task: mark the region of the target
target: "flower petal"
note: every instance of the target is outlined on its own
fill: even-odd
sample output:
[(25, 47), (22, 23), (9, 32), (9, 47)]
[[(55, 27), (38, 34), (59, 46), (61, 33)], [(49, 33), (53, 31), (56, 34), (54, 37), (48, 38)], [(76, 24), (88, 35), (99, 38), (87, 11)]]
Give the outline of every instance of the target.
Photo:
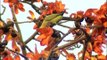
[(16, 55), (14, 58), (14, 60), (21, 60), (19, 55)]
[(36, 18), (35, 17), (34, 13), (30, 10), (29, 11), (30, 14), (32, 19)]

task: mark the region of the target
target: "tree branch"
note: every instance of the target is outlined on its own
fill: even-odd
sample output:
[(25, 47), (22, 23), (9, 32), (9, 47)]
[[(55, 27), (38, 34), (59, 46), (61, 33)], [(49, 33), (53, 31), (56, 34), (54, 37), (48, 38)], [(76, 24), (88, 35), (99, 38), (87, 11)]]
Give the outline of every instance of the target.
[(12, 52), (17, 54), (24, 58), (26, 60), (28, 60), (28, 58), (22, 54), (12, 50), (7, 47), (4, 47), (7, 49)]
[(82, 34), (74, 40), (72, 40), (72, 41), (68, 43), (55, 48), (53, 51), (55, 51), (68, 47), (73, 45), (87, 38), (86, 37), (84, 34)]
[(58, 25), (65, 28), (69, 28), (70, 30), (71, 27), (60, 24), (56, 24)]
[(2, 5), (2, 6), (4, 9), (2, 13), (0, 13), (0, 18), (1, 16), (2, 15), (3, 15), (6, 9), (6, 7)]
[(56, 48), (61, 41), (68, 35), (72, 32), (70, 32), (71, 30), (71, 29), (58, 41), (60, 42), (58, 42), (52, 47), (48, 56), (46, 60), (50, 60), (51, 58), (52, 53), (54, 52), (54, 48)]
[(33, 54), (33, 52), (28, 46), (24, 46), (30, 51), (28, 52), (32, 52)]
[[(15, 23), (17, 29), (20, 35), (20, 44), (22, 51), (23, 54), (26, 55), (25, 44), (23, 41), (22, 34), (19, 26), (18, 23)], [(15, 22), (18, 22), (16, 17), (15, 14), (13, 7), (12, 6), (11, 10), (13, 18), (14, 23)]]
[(21, 2), (29, 4), (35, 11), (36, 12), (39, 14), (41, 14), (41, 12), (40, 12), (38, 7), (31, 3), (25, 1), (21, 1)]
[(37, 36), (38, 32), (34, 32), (25, 42), (25, 44), (26, 44), (32, 40), (35, 36), (36, 34)]
[(25, 21), (21, 22), (14, 22), (16, 25), (16, 23), (19, 24), (28, 23), (32, 23), (34, 21)]
[(75, 21), (75, 20), (69, 17), (64, 17), (60, 20), (66, 20), (71, 21)]

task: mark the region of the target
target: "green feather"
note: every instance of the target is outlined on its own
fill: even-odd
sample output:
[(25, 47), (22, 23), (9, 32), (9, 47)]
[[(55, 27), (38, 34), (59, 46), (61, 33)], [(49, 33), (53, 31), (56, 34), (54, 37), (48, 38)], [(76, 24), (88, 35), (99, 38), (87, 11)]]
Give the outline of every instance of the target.
[(43, 22), (40, 27), (41, 28), (45, 28), (50, 21), (52, 23), (55, 24), (61, 19), (62, 19), (62, 16), (59, 14), (52, 14), (47, 16), (46, 16), (43, 21)]

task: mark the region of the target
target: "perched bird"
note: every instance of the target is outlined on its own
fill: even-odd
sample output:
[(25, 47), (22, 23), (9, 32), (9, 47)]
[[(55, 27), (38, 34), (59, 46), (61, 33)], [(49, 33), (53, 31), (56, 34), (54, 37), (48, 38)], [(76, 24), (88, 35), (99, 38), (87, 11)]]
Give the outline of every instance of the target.
[(40, 27), (40, 28), (44, 28), (47, 27), (48, 23), (56, 24), (59, 20), (61, 20), (63, 16), (60, 14), (53, 14), (46, 16), (43, 21), (43, 22)]

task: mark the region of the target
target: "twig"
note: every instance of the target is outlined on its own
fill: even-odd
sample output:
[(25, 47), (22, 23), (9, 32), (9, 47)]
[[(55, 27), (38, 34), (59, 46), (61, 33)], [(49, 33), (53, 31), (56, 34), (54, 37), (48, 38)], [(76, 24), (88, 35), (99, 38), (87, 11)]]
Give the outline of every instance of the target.
[[(71, 33), (71, 28), (59, 41), (59, 42), (55, 44), (54, 49), (65, 37)], [(72, 30), (73, 30), (73, 29), (72, 28)]]
[[(21, 44), (20, 44), (22, 51), (23, 54), (26, 55), (26, 51), (24, 45), (25, 47), (25, 43), (23, 41), (22, 34), (19, 26), (18, 23), (15, 23), (17, 29), (20, 35), (20, 40)], [(13, 18), (14, 23), (15, 22), (18, 22), (16, 17), (15, 14), (13, 7), (12, 6), (11, 10)]]
[(12, 50), (7, 47), (4, 47), (7, 49), (12, 52), (17, 54), (21, 56), (26, 60), (28, 60), (28, 58), (22, 54)]
[(86, 45), (87, 45), (85, 41), (83, 43), (83, 50), (82, 59), (84, 60), (85, 55), (87, 47)]
[(1, 16), (2, 15), (3, 15), (6, 9), (6, 7), (2, 5), (2, 6), (4, 9), (2, 13), (0, 13), (0, 18)]
[(27, 46), (25, 46), (29, 51), (33, 53), (33, 51)]
[(63, 17), (62, 20), (72, 21), (76, 21), (75, 20), (69, 17)]
[(34, 32), (25, 42), (25, 44), (26, 44), (32, 40), (35, 36), (36, 34), (37, 36), (38, 32)]
[(59, 32), (63, 35), (65, 35), (63, 32), (58, 30), (58, 32)]
[(28, 23), (32, 23), (34, 21), (25, 21), (21, 22), (14, 22), (16, 25), (16, 23), (19, 24)]
[(31, 5), (32, 8), (39, 14), (41, 14), (41, 12), (40, 12), (38, 7), (31, 3), (25, 1), (21, 1), (21, 2), (26, 3), (30, 5)]
[(65, 23), (69, 21), (66, 20), (62, 22), (57, 23), (60, 24)]
[(63, 51), (60, 51), (60, 52), (62, 56), (66, 57), (66, 55), (61, 52)]
[(73, 45), (87, 38), (86, 37), (83, 33), (81, 35), (74, 40), (73, 40), (70, 42), (66, 44), (60, 46), (54, 49), (54, 51), (55, 51), (68, 47)]
[(64, 35), (66, 34), (62, 32), (62, 31), (54, 29), (55, 30), (62, 34), (63, 35)]
[(58, 25), (65, 28), (69, 28), (70, 30), (71, 27), (60, 24), (56, 24)]

